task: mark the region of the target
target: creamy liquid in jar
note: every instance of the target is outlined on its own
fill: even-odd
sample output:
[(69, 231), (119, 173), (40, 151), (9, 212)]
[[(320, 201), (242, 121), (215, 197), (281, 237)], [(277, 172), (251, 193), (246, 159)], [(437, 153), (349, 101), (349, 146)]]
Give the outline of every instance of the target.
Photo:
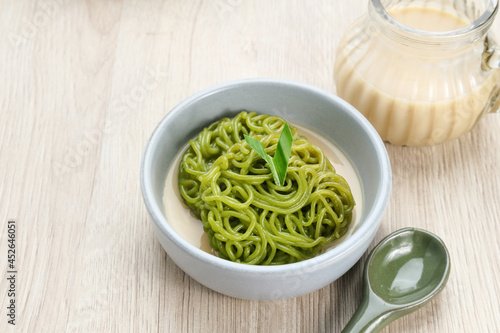
[[(349, 40), (345, 39), (339, 46), (335, 67), (335, 77), (338, 95), (362, 112), (375, 127), (383, 139), (395, 144), (413, 146), (430, 145), (451, 140), (469, 131), (475, 124), (484, 110), (492, 90), (499, 79), (499, 75), (490, 75), (488, 79), (479, 76), (469, 79), (471, 68), (462, 68), (451, 63), (446, 66), (436, 66), (428, 59), (415, 55), (419, 64), (415, 65), (397, 52), (392, 53), (390, 47), (376, 43), (370, 43), (356, 64), (351, 61), (349, 52), (355, 52), (348, 46)], [(438, 32), (455, 30), (470, 24), (451, 13), (431, 8), (410, 7), (397, 9), (389, 12), (400, 23), (421, 30)], [(475, 70), (480, 66), (481, 54), (475, 54), (474, 59), (478, 61)]]
[(448, 12), (431, 8), (415, 7), (410, 7), (408, 8), (400, 8), (390, 11), (389, 14), (399, 22), (410, 27), (421, 30), (428, 31), (439, 32), (455, 30), (466, 26), (470, 23)]
[[(172, 227), (180, 236), (191, 244), (209, 253), (216, 255), (209, 245), (208, 235), (204, 232), (202, 221), (195, 217), (184, 203), (178, 188), (178, 167), (184, 153), (188, 146), (186, 144), (176, 156), (168, 170), (164, 189), (163, 202), (165, 215), (167, 220)], [(300, 134), (306, 137), (312, 143), (321, 149), (334, 167), (337, 173), (345, 178), (351, 189), (356, 204), (353, 211), (352, 220), (347, 233), (344, 237), (329, 244), (325, 245), (326, 249), (333, 247), (337, 243), (354, 232), (358, 226), (360, 221), (363, 204), (363, 198), (361, 184), (354, 168), (345, 154), (337, 147), (327, 139), (308, 129), (297, 125), (291, 124), (298, 129)]]

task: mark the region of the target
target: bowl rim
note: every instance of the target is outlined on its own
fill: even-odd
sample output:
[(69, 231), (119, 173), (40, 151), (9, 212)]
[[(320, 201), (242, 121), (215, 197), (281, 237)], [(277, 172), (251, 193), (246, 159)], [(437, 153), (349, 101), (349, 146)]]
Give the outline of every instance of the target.
[[(385, 145), (375, 129), (364, 116), (351, 105), (337, 96), (327, 91), (305, 83), (285, 79), (265, 78), (253, 78), (233, 80), (211, 86), (189, 96), (168, 112), (155, 128), (145, 147), (141, 162), (140, 173), (140, 182), (143, 199), (146, 207), (157, 228), (176, 246), (189, 255), (218, 268), (226, 270), (237, 271), (247, 274), (256, 273), (260, 275), (273, 274), (294, 271), (310, 270), (321, 267), (329, 262), (337, 260), (357, 248), (359, 244), (365, 243), (367, 239), (374, 236), (373, 228), (378, 229), (385, 211), (388, 205), (392, 183), (392, 175), (390, 162)], [(379, 159), (381, 167), (379, 174), (380, 184), (370, 213), (351, 236), (335, 247), (315, 257), (299, 262), (283, 265), (274, 265), (270, 266), (242, 264), (223, 259), (208, 253), (196, 247), (180, 236), (168, 222), (157, 202), (154, 198), (154, 192), (151, 177), (152, 164), (154, 151), (163, 133), (163, 129), (177, 113), (181, 112), (187, 106), (207, 96), (238, 86), (249, 86), (261, 84), (287, 86), (314, 94), (318, 94), (335, 104), (339, 104), (370, 136), (376, 155)]]

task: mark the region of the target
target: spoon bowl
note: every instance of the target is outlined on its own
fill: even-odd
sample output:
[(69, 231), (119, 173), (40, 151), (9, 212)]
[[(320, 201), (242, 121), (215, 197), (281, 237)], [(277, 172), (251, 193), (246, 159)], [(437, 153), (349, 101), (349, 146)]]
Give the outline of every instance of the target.
[(365, 264), (363, 298), (356, 312), (342, 332), (377, 332), (390, 322), (400, 317), (416, 310), (424, 305), (443, 289), (448, 279), (450, 268), (450, 260), (446, 246), (440, 238), (428, 231), (412, 228), (405, 228), (397, 231), (384, 238), (371, 252)]

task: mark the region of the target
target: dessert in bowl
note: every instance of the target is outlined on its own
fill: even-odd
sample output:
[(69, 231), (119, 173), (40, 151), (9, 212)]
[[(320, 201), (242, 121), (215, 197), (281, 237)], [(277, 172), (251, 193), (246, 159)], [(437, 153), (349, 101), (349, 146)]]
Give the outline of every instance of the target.
[[(383, 143), (375, 130), (365, 118), (349, 104), (330, 93), (302, 83), (273, 79), (249, 79), (224, 83), (204, 90), (186, 99), (169, 112), (154, 131), (145, 149), (141, 169), (141, 185), (144, 201), (152, 219), (157, 238), (167, 253), (182, 270), (202, 284), (218, 292), (238, 298), (263, 300), (290, 298), (306, 294), (321, 288), (334, 281), (350, 269), (368, 248), (380, 224), (389, 199), (391, 186), (391, 172), (390, 163)], [(272, 258), (264, 259), (257, 265), (247, 264), (243, 258), (234, 262), (207, 246), (209, 241), (203, 241), (205, 219), (203, 223), (191, 217), (188, 210), (183, 211), (187, 221), (178, 215), (184, 203), (182, 197), (174, 192), (178, 189), (179, 161), (190, 140), (196, 139), (203, 129), (224, 118), (231, 119), (242, 114), (246, 117), (254, 112), (258, 115), (280, 116), (302, 135), (308, 137), (313, 144), (323, 146), (335, 170), (346, 179), (350, 186), (356, 205), (351, 219), (338, 238), (310, 257), (288, 260), (286, 264), (272, 264)], [(248, 152), (246, 145), (242, 150)], [(188, 223), (191, 227), (183, 228)]]

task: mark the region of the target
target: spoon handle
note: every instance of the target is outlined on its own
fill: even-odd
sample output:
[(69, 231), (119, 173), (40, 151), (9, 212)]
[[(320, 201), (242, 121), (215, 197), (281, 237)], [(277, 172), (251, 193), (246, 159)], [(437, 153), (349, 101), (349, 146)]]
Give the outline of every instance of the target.
[(368, 292), (365, 292), (361, 302), (355, 313), (346, 326), (342, 331), (342, 333), (374, 333), (378, 332), (389, 323), (397, 318), (394, 314), (393, 307), (384, 302), (372, 293)]

